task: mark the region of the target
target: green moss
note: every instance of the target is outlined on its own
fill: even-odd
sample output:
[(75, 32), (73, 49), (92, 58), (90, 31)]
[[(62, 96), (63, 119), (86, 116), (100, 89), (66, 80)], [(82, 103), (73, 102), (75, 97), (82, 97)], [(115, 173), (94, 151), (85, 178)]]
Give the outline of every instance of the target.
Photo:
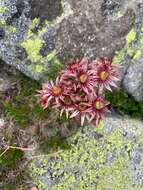
[[(18, 162), (23, 156), (23, 152), (20, 150), (13, 149), (9, 149), (1, 158), (0, 156), (0, 164), (2, 168), (8, 167), (12, 168), (16, 167), (16, 166)], [(2, 152), (3, 151), (0, 151), (0, 155)]]
[(48, 68), (46, 73), (47, 77), (48, 80), (55, 79), (58, 75), (58, 74), (63, 68), (64, 67), (59, 60), (55, 57), (51, 59), (51, 64), (49, 66), (49, 68)]
[[(70, 150), (71, 148), (71, 146), (68, 142), (66, 138), (64, 138), (57, 136), (56, 135), (56, 134), (55, 135), (55, 136), (51, 136), (53, 137), (49, 138), (47, 142), (46, 141), (41, 143), (40, 144), (40, 151), (43, 151), (44, 153), (55, 152), (59, 150), (59, 149), (66, 150)], [(56, 133), (56, 128), (55, 130), (55, 134)]]
[(120, 113), (124, 114), (129, 115), (134, 118), (142, 118), (143, 114), (143, 102), (136, 102), (131, 96), (126, 93), (122, 91), (116, 91), (112, 93), (108, 92), (106, 94), (106, 99), (111, 102), (112, 106), (117, 109)]
[(20, 75), (20, 77), (16, 80), (20, 80), (20, 84), (21, 84), (20, 90), (17, 95), (13, 96), (13, 98), (9, 101), (8, 102), (4, 102), (4, 106), (5, 112), (8, 116), (14, 117), (17, 122), (20, 126), (25, 126), (23, 127), (29, 126), (32, 122), (34, 120), (41, 118), (41, 119), (46, 116), (48, 111), (46, 111), (44, 112), (40, 107), (36, 97), (35, 96), (36, 92), (40, 87), (39, 83), (36, 82), (22, 75)]
[[(18, 174), (19, 170), (19, 165), (22, 160), (24, 153), (23, 151), (17, 149), (13, 149), (11, 148), (0, 157), (0, 168), (1, 166), (0, 175), (0, 181), (3, 181), (1, 189), (2, 188), (8, 190), (14, 189), (16, 188), (18, 184), (20, 184), (22, 179), (20, 174), (18, 175), (15, 175), (16, 173)], [(16, 176), (15, 177), (13, 181), (13, 176), (11, 179), (11, 174), (12, 174)], [(1, 150), (0, 148), (0, 154), (2, 154), (4, 150)]]

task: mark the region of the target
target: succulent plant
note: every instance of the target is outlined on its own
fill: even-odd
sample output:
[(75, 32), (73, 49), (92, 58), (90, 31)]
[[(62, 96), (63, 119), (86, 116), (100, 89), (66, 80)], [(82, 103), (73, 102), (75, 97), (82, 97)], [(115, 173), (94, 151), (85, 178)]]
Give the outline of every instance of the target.
[(75, 61), (69, 63), (65, 69), (60, 72), (55, 82), (52, 81), (44, 83), (41, 90), (39, 90), (37, 95), (40, 99), (41, 108), (45, 109), (50, 106), (54, 108), (59, 109), (61, 116), (65, 110), (67, 118), (75, 118), (81, 120), (81, 125), (84, 125), (85, 118), (89, 123), (93, 123), (97, 126), (101, 119), (102, 120), (105, 115), (109, 110), (110, 103), (103, 98), (105, 90), (109, 90), (112, 91), (112, 87), (117, 87), (115, 82), (118, 81), (120, 76), (119, 71), (119, 65), (113, 65), (111, 60), (107, 58), (98, 58), (93, 62), (90, 63), (87, 58), (83, 57), (85, 58), (80, 59), (76, 59)]

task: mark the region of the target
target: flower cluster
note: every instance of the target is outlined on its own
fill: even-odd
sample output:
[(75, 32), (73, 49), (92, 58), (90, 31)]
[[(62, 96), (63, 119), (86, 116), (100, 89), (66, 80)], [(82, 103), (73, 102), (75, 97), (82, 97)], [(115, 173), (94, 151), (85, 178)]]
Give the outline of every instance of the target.
[(112, 91), (112, 88), (116, 86), (115, 82), (119, 80), (119, 65), (112, 65), (112, 60), (105, 58), (103, 59), (99, 58), (90, 64), (87, 58), (82, 58), (81, 60), (77, 59), (67, 65), (66, 69), (61, 72), (57, 78), (55, 82), (51, 81), (43, 84), (42, 89), (38, 91), (38, 95), (40, 98), (40, 103), (43, 109), (45, 109), (51, 106), (59, 110), (61, 116), (65, 111), (67, 118), (73, 118), (80, 119), (82, 125), (84, 124), (85, 118), (89, 123), (93, 123), (97, 126), (101, 119), (102, 120), (105, 115), (109, 110), (109, 102), (106, 101), (103, 96), (106, 89)]

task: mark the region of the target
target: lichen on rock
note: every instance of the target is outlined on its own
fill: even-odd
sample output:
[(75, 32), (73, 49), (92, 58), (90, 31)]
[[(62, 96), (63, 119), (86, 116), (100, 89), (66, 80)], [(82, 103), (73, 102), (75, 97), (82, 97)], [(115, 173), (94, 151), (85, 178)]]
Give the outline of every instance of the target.
[[(124, 47), (125, 41), (125, 36), (130, 30), (134, 21), (134, 12), (130, 9), (124, 10), (123, 17), (117, 18), (114, 14), (108, 15), (103, 15), (101, 9), (103, 1), (97, 0), (96, 5), (93, 0), (87, 1), (72, 1), (68, 0), (56, 1), (50, 1), (45, 5), (45, 0), (37, 1), (22, 1), (24, 0), (16, 1), (4, 0), (0, 2), (0, 7), (4, 8), (5, 12), (0, 13), (2, 22), (4, 22), (5, 36), (4, 38), (0, 40), (0, 56), (6, 63), (14, 66), (28, 76), (34, 79), (43, 81), (47, 79), (47, 73), (49, 73), (49, 68), (52, 63), (46, 58), (54, 51), (56, 51), (55, 58), (64, 65), (71, 58), (86, 56), (93, 60), (98, 56), (104, 56), (113, 57), (114, 52)], [(27, 54), (23, 53), (26, 57), (17, 55), (17, 49), (22, 47)], [(123, 2), (118, 4), (118, 8), (115, 12), (123, 8)], [(12, 27), (16, 29), (12, 33), (8, 28)]]
[[(78, 57), (87, 56), (92, 61), (99, 57), (106, 57), (113, 58), (113, 62), (121, 64), (123, 69), (121, 79), (121, 86), (138, 101), (143, 100), (143, 63), (143, 4), (141, 0), (106, 0), (47, 0), (0, 0), (0, 58), (7, 64), (12, 66), (26, 75), (31, 78), (41, 82), (55, 78), (58, 72), (72, 59)], [(57, 115), (53, 112), (48, 110), (43, 112), (36, 101), (35, 94), (38, 87), (39, 89), (39, 83), (22, 76), (21, 80), (21, 91), (13, 96), (9, 101), (3, 102), (4, 113), (11, 117), (15, 118), (16, 122), (24, 128), (35, 123), (40, 120), (41, 128), (39, 130), (46, 139), (52, 136), (53, 138), (52, 142), (56, 152), (52, 152), (52, 147), (45, 146), (49, 154), (44, 154), (40, 148), (31, 154), (32, 161), (28, 171), (32, 179), (38, 186), (40, 190), (56, 190), (65, 189), (78, 190), (82, 189), (93, 190), (143, 190), (142, 149), (143, 143), (142, 136), (142, 121), (133, 120), (128, 118), (110, 115), (98, 128), (89, 125), (79, 129), (76, 134), (67, 138), (63, 138), (62, 142), (58, 139), (54, 138), (59, 131), (59, 126), (62, 122), (57, 119)], [(129, 114), (142, 117), (142, 105), (131, 99), (129, 95), (125, 94), (121, 97), (119, 93), (114, 95), (110, 97), (115, 103), (115, 107), (124, 111), (124, 114)], [(9, 80), (8, 75), (0, 75), (0, 92), (9, 90), (9, 86), (13, 85)], [(61, 130), (69, 130), (65, 127), (61, 126)], [(45, 134), (45, 127), (49, 132)], [(72, 130), (75, 124), (72, 122)], [(41, 144), (40, 133), (39, 140)], [(119, 96), (120, 100), (116, 100)]]
[[(142, 171), (140, 167), (142, 163), (141, 159), (135, 162), (136, 156), (138, 160), (138, 155), (143, 156), (141, 152), (139, 154), (139, 147), (141, 147), (143, 142), (141, 132), (142, 134), (142, 122), (125, 118), (116, 117), (112, 118), (112, 117), (106, 119), (105, 123), (100, 124), (99, 128), (95, 128), (92, 126), (87, 126), (83, 128), (74, 136), (68, 139), (68, 141), (71, 145), (71, 148), (66, 150), (62, 150), (52, 155), (39, 156), (39, 159), (34, 161), (33, 162), (30, 167), (30, 172), (32, 177), (41, 190), (49, 189), (53, 190), (68, 189), (83, 189), (92, 190), (96, 188), (98, 190), (109, 189), (113, 190), (115, 189), (119, 190), (130, 189), (142, 189), (142, 180), (140, 180), (141, 175), (141, 171)], [(134, 144), (136, 141), (136, 145)]]

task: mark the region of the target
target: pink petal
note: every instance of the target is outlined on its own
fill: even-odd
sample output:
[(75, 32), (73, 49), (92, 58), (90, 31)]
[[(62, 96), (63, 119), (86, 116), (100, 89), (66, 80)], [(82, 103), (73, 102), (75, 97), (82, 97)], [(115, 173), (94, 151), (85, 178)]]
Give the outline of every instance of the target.
[(66, 111), (66, 116), (67, 120), (69, 116), (69, 113), (67, 109)]
[(53, 88), (54, 84), (52, 80), (51, 80), (50, 82)]
[(112, 92), (112, 90), (109, 85), (106, 85), (106, 89)]
[(71, 118), (76, 117), (79, 113), (79, 111), (77, 111), (73, 112), (73, 114), (69, 117)]
[(60, 113), (60, 117), (63, 115), (64, 109), (62, 109)]
[(81, 126), (85, 125), (84, 124), (85, 119), (85, 115), (82, 115), (81, 118)]

